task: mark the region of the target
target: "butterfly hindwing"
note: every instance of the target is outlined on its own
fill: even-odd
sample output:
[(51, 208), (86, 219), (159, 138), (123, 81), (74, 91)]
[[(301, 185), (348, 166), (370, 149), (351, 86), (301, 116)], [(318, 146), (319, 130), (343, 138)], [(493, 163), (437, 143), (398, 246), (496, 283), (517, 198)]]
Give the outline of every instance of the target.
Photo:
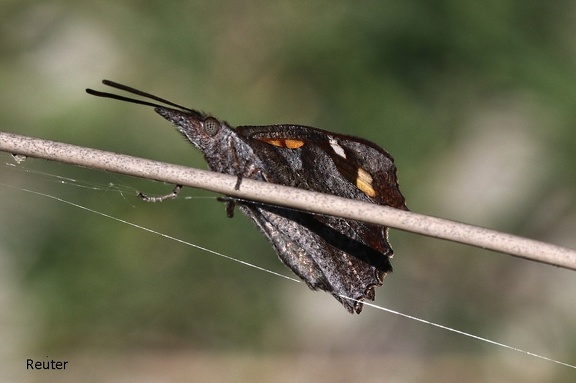
[[(291, 210), (269, 206), (260, 206), (252, 204), (241, 204), (240, 209), (252, 219), (273, 245), (280, 259), (312, 289), (320, 289), (331, 293), (348, 311), (360, 313), (362, 309), (362, 300), (367, 299), (374, 300), (374, 287), (381, 285), (386, 272), (350, 254), (362, 250), (367, 251), (379, 259), (380, 267), (392, 270), (387, 258), (381, 258), (381, 254), (359, 242), (350, 240), (327, 225), (317, 220), (312, 215)], [(354, 300), (350, 300), (342, 297), (348, 297)]]

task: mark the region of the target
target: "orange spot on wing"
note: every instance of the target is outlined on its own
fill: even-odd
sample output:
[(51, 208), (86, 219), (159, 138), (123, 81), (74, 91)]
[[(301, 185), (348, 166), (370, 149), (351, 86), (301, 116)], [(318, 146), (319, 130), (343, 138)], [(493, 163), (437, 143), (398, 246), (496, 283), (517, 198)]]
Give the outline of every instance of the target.
[(295, 139), (272, 138), (259, 138), (257, 139), (261, 141), (269, 144), (274, 146), (287, 148), (292, 149), (300, 148), (304, 145), (304, 141)]

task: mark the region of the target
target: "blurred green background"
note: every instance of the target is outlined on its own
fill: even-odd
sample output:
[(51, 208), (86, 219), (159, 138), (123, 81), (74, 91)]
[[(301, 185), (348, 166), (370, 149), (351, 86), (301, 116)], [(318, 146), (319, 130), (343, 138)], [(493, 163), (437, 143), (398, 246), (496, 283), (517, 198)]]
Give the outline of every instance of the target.
[[(395, 157), (402, 190), (411, 210), (483, 226), (576, 249), (576, 128), (576, 4), (572, 1), (304, 1), (279, 2), (185, 1), (4, 1), (0, 3), (0, 130), (202, 168), (206, 167), (200, 154), (149, 108), (89, 97), (84, 88), (104, 89), (99, 80), (109, 78), (207, 112), (236, 125), (296, 123), (363, 137), (378, 143)], [(287, 275), (292, 275), (278, 260), (270, 245), (241, 213), (227, 220), (223, 206), (208, 192), (188, 189), (179, 200), (147, 205), (136, 198), (137, 191), (165, 194), (172, 186), (32, 159), (17, 166), (8, 154), (0, 153), (0, 334), (0, 366), (9, 381), (211, 381), (380, 381), (417, 382), (440, 381), (574, 381), (574, 370), (367, 307), (360, 316), (350, 315), (329, 295), (90, 212), (22, 189), (45, 193)], [(391, 231), (395, 271), (377, 291), (377, 304), (576, 365), (576, 273), (407, 233)], [(69, 360), (67, 371), (26, 372), (25, 358), (47, 359)]]

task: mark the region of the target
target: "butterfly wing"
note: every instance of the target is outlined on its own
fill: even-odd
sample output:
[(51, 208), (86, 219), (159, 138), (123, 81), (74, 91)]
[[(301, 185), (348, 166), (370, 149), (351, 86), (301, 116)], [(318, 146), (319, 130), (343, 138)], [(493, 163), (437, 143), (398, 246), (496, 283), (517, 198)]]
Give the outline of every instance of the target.
[(342, 250), (331, 243), (331, 239), (338, 238), (343, 238), (342, 234), (336, 233), (330, 226), (323, 224), (311, 215), (291, 210), (243, 203), (239, 208), (251, 218), (270, 241), (282, 261), (312, 289), (320, 289), (331, 293), (350, 312), (361, 313), (362, 303), (343, 298), (347, 297), (360, 301), (367, 299), (374, 300), (374, 286), (380, 286), (386, 272), (380, 269), (392, 270), (387, 258), (380, 262), (379, 268), (372, 266), (367, 266), (366, 262), (350, 254), (350, 247), (364, 248), (375, 255), (382, 255), (353, 240), (342, 241), (347, 251)]
[[(385, 275), (392, 270), (389, 260), (393, 253), (387, 238), (387, 228), (335, 217), (316, 215), (282, 208), (265, 206), (247, 203), (240, 209), (251, 218), (272, 243), (282, 261), (312, 288), (328, 291), (351, 312), (361, 312), (362, 304), (341, 297), (348, 297), (360, 301), (374, 298), (374, 287), (380, 286)], [(405, 209), (404, 198), (399, 192), (393, 160), (384, 150), (369, 142), (352, 137), (337, 135), (314, 128), (282, 125), (265, 127), (241, 127), (237, 129), (264, 164), (261, 174), (266, 181), (340, 196)]]

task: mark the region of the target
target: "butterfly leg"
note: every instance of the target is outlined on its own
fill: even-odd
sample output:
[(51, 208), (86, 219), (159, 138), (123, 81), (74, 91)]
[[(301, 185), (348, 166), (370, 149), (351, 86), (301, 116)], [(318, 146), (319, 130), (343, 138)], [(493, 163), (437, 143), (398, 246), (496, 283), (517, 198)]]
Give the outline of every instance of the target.
[(216, 199), (220, 202), (225, 202), (226, 204), (226, 213), (228, 218), (233, 218), (234, 216), (234, 212), (236, 204), (236, 200), (230, 197), (219, 197)]
[(243, 179), (246, 177), (252, 179), (263, 179), (258, 177), (258, 174), (261, 174), (261, 170), (254, 165), (255, 164), (249, 163), (251, 164), (247, 164), (244, 168), (245, 169), (243, 173), (238, 173), (237, 176), (237, 181), (234, 188), (235, 190), (239, 190)]
[(153, 203), (158, 202), (162, 202), (169, 199), (173, 199), (177, 197), (183, 186), (181, 185), (176, 185), (172, 192), (168, 194), (160, 196), (149, 196), (144, 194), (140, 192), (137, 196), (146, 202), (151, 202)]
[(238, 153), (233, 145), (231, 145), (232, 154), (234, 159), (234, 167), (237, 178), (237, 180), (233, 190), (239, 190), (241, 185), (242, 181), (245, 177), (253, 179), (259, 179), (257, 175), (261, 172), (260, 168), (256, 165), (253, 159), (243, 159)]
[(243, 177), (242, 173), (237, 175), (237, 180), (235, 186), (234, 185), (234, 190), (239, 190)]

